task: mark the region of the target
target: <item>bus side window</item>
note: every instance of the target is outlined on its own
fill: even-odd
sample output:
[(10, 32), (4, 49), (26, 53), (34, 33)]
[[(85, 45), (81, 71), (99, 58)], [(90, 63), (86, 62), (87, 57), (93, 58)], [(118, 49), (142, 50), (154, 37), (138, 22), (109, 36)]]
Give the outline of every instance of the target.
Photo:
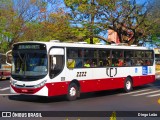
[(78, 57), (78, 53), (76, 49), (68, 49), (67, 52), (67, 63), (66, 63), (68, 68), (75, 68), (76, 64), (76, 60)]
[(70, 68), (74, 68), (76, 63), (74, 59), (68, 59), (67, 62), (67, 67)]

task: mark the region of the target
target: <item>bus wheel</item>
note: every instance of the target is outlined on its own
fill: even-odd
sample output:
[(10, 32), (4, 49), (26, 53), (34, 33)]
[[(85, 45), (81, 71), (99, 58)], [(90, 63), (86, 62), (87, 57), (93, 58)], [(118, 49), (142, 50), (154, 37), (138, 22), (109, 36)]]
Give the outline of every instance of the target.
[(133, 86), (131, 78), (127, 77), (125, 81), (124, 88), (125, 92), (130, 92), (133, 88)]
[(75, 83), (71, 83), (68, 88), (67, 100), (68, 99), (70, 101), (76, 100), (78, 95), (78, 88), (76, 84)]

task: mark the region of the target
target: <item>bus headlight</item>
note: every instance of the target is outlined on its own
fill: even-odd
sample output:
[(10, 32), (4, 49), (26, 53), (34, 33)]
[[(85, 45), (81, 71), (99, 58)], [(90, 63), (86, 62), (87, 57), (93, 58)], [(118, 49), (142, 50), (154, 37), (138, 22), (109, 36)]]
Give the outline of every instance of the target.
[(10, 84), (14, 86), (14, 88), (17, 81), (11, 80), (10, 79)]
[(48, 80), (45, 80), (40, 83), (34, 86), (34, 88), (38, 88), (44, 85), (47, 81)]

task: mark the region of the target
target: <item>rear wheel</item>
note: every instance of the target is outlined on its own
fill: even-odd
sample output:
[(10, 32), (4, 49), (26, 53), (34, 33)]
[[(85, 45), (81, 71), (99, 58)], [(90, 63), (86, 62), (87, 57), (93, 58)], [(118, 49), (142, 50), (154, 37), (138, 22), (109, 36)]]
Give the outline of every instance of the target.
[(71, 83), (68, 88), (67, 99), (70, 101), (76, 100), (78, 96), (78, 88), (76, 84), (75, 83)]
[(133, 84), (131, 78), (127, 77), (125, 81), (124, 88), (125, 92), (130, 92), (133, 88)]

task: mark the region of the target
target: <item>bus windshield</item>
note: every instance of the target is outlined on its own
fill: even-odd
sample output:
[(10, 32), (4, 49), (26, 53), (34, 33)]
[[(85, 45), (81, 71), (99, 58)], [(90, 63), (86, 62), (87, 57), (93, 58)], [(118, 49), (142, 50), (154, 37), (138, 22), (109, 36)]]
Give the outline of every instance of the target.
[(12, 76), (14, 79), (23, 80), (23, 81), (28, 80), (32, 81), (33, 80), (37, 80), (42, 78), (46, 76), (47, 74), (47, 70), (48, 72), (47, 67), (48, 63), (46, 51), (41, 51), (41, 52), (37, 50), (35, 52), (31, 51), (26, 51), (20, 50), (22, 51), (13, 51), (13, 55), (12, 72)]

